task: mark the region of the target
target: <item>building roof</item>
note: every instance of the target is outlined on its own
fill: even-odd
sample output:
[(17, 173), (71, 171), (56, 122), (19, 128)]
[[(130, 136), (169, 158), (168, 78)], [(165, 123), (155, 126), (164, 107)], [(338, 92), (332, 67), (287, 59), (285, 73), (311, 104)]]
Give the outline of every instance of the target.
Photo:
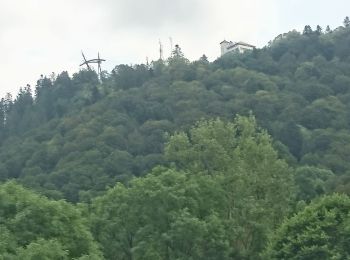
[(224, 40), (221, 42), (220, 43), (220, 44), (224, 43), (228, 43), (228, 41)]
[(234, 44), (237, 45), (241, 45), (255, 48), (256, 46), (249, 44), (241, 41)]
[(248, 47), (255, 48), (255, 46), (241, 41), (239, 42), (234, 43), (227, 48), (227, 49), (231, 49), (238, 46), (244, 46)]

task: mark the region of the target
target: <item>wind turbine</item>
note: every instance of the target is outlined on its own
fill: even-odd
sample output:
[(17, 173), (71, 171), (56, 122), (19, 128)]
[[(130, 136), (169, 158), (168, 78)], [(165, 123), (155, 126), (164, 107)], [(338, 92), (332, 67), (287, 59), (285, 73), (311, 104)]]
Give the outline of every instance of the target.
[(92, 70), (89, 64), (96, 63), (98, 64), (98, 74), (101, 80), (102, 73), (101, 64), (101, 63), (107, 60), (103, 59), (102, 58), (101, 60), (100, 55), (98, 51), (98, 57), (97, 59), (93, 59), (87, 60), (83, 52), (81, 52), (83, 57), (84, 61), (80, 66), (86, 65), (88, 70), (91, 71), (92, 71)]

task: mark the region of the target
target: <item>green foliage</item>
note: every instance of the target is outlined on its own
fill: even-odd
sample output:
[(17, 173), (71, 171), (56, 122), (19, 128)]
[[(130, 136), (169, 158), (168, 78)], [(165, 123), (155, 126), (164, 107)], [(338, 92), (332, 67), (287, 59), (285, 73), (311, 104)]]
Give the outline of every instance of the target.
[(329, 183), (334, 176), (333, 172), (329, 170), (321, 169), (314, 167), (306, 166), (302, 166), (304, 167), (300, 167), (296, 170), (295, 177), (295, 181), (298, 189), (297, 196), (297, 200), (303, 200), (309, 203), (313, 199), (323, 195), (328, 191), (329, 187)]
[(179, 170), (156, 169), (145, 177), (132, 180), (127, 187), (119, 184), (105, 195), (93, 202), (92, 225), (95, 236), (103, 246), (105, 257), (110, 260), (118, 254), (120, 259), (128, 258), (139, 259), (228, 259), (232, 257), (255, 259), (264, 247), (268, 235), (280, 222), (289, 209), (288, 205), (293, 197), (293, 189), (292, 172), (285, 163), (277, 158), (277, 153), (272, 149), (270, 136), (257, 127), (254, 117), (237, 117), (233, 123), (226, 123), (218, 119), (198, 122), (196, 126), (190, 130), (189, 137), (184, 132), (173, 135), (166, 147), (166, 157), (177, 166)]
[[(293, 193), (293, 186), (292, 173), (284, 161), (279, 160), (277, 155), (272, 146), (270, 137), (256, 125), (255, 119), (251, 116), (247, 118), (238, 116), (233, 123), (226, 123), (220, 120), (202, 121), (190, 130), (189, 134), (179, 133), (171, 138), (165, 150), (168, 160), (175, 163), (179, 168), (196, 174), (215, 175), (221, 176), (226, 193), (230, 202), (227, 211), (230, 220), (239, 221), (235, 225), (240, 226), (240, 231), (235, 230), (240, 238), (235, 244), (238, 249), (248, 255), (259, 250), (268, 231), (281, 221), (286, 212)], [(265, 227), (259, 226), (262, 221)]]
[[(349, 194), (350, 186), (350, 44), (350, 31), (347, 17), (343, 26), (334, 29), (305, 26), (304, 32), (293, 31), (279, 35), (264, 48), (241, 54), (228, 54), (210, 63), (205, 56), (191, 63), (177, 46), (170, 59), (156, 61), (146, 65), (119, 65), (109, 74), (105, 73), (100, 81), (95, 72), (83, 70), (70, 77), (67, 72), (39, 78), (33, 95), (30, 85), (21, 89), (14, 98), (8, 93), (0, 102), (0, 182), (12, 179), (58, 201), (50, 201), (12, 183), (0, 185), (0, 208), (3, 212), (0, 221), (0, 252), (3, 259), (97, 259), (101, 258), (80, 211), (84, 209), (84, 215), (91, 213), (90, 222), (96, 240), (101, 244), (105, 258), (111, 259), (259, 259), (269, 237), (291, 209), (312, 208), (320, 196), (335, 192)], [(345, 258), (340, 249), (341, 245), (313, 247), (308, 239), (300, 248), (304, 255), (320, 252), (319, 259), (334, 253), (334, 258)], [(305, 220), (316, 221), (318, 226), (328, 225), (329, 216), (316, 220), (312, 214), (306, 215)], [(60, 199), (87, 203), (77, 209)], [(309, 230), (295, 227), (295, 236), (300, 236)], [(328, 229), (324, 231), (330, 241), (336, 240)], [(349, 224), (344, 224), (342, 232), (347, 232)], [(283, 159), (296, 168), (294, 172)], [(342, 210), (337, 203), (333, 210)]]
[[(210, 178), (201, 178), (195, 179), (186, 173), (158, 168), (145, 177), (132, 180), (128, 187), (119, 184), (107, 192), (107, 194), (93, 201), (91, 219), (93, 232), (97, 240), (102, 244), (105, 259), (204, 259), (208, 253), (215, 259), (225, 259), (225, 255), (229, 249), (226, 236), (228, 235), (224, 228), (222, 220), (213, 213), (220, 208), (219, 204), (224, 200), (220, 185)], [(189, 228), (193, 232), (188, 232)]]
[(350, 255), (350, 239), (350, 198), (345, 195), (336, 195), (326, 196), (317, 201), (313, 202), (302, 211), (285, 221), (277, 231), (266, 252), (266, 259), (349, 259)]
[[(117, 65), (110, 75), (106, 74), (100, 83), (95, 72), (82, 70), (71, 77), (66, 72), (50, 77), (42, 76), (38, 81), (33, 98), (30, 85), (21, 90), (14, 100), (8, 94), (0, 103), (0, 180), (16, 179), (25, 186), (33, 188), (53, 198), (64, 198), (70, 201), (88, 201), (119, 181), (126, 183), (133, 176), (142, 176), (154, 167), (165, 163), (163, 152), (167, 134), (189, 129), (198, 120), (218, 117), (228, 121), (235, 114), (247, 115), (252, 111), (259, 125), (266, 129), (280, 145), (283, 157), (289, 161), (329, 169), (339, 176), (350, 172), (350, 164), (347, 159), (350, 142), (350, 122), (348, 114), (350, 99), (349, 84), (350, 80), (349, 49), (350, 30), (346, 27), (339, 27), (331, 33), (323, 33), (320, 27), (313, 29), (307, 26), (304, 34), (294, 31), (280, 35), (265, 48), (242, 54), (225, 55), (211, 64), (205, 57), (193, 62), (188, 61), (178, 46), (169, 60), (153, 62), (149, 65)], [(219, 164), (226, 159), (216, 156)], [(341, 187), (332, 186), (333, 191)]]
[(42, 239), (39, 240), (31, 243), (24, 248), (22, 248), (18, 249), (18, 252), (16, 257), (19, 259), (28, 260), (56, 260), (69, 259), (68, 254), (68, 252), (62, 248), (62, 246), (59, 242), (52, 240), (47, 241)]
[(99, 259), (99, 252), (80, 212), (71, 205), (63, 201), (51, 201), (19, 186), (13, 182), (9, 182), (4, 184), (0, 185), (0, 213), (1, 217), (0, 222), (0, 259), (2, 255), (7, 259), (70, 259), (88, 255), (94, 259)]

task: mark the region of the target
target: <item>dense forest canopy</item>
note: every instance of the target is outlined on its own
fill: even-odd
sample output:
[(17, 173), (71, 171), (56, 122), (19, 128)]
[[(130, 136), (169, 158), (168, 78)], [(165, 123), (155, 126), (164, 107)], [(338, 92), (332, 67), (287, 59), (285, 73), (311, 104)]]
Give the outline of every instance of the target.
[(71, 77), (67, 72), (51, 77), (41, 76), (34, 89), (28, 85), (20, 90), (15, 98), (8, 94), (0, 101), (0, 246), (0, 259), (294, 259), (346, 259), (350, 257), (350, 217), (349, 212), (350, 174), (350, 22), (346, 17), (343, 25), (335, 29), (305, 26), (303, 33), (293, 31), (279, 35), (265, 47), (244, 53), (229, 53), (210, 63), (204, 55), (196, 61), (190, 62), (178, 46), (169, 59), (156, 61), (149, 65), (118, 65), (109, 73), (105, 72), (99, 77), (94, 71), (82, 70)]

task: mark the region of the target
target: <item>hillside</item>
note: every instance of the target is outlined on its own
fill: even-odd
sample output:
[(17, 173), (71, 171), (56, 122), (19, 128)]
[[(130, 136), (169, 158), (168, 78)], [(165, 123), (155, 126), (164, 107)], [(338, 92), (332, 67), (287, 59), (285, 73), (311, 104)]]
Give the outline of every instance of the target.
[(176, 49), (171, 58), (154, 62), (150, 65), (118, 65), (110, 74), (105, 72), (100, 80), (94, 71), (83, 70), (70, 77), (66, 71), (55, 77), (40, 77), (34, 90), (28, 85), (14, 99), (8, 94), (0, 103), (0, 259), (150, 259), (350, 259), (350, 247), (350, 161), (350, 21), (347, 17), (342, 26), (333, 31), (306, 26), (302, 33), (294, 31), (279, 35), (264, 48), (242, 54), (230, 53), (210, 63), (205, 56), (194, 62), (187, 60), (180, 49)]
[(117, 65), (110, 75), (106, 73), (101, 84), (95, 73), (84, 70), (70, 77), (65, 71), (53, 79), (42, 77), (33, 91), (28, 87), (21, 90), (13, 101), (9, 95), (1, 100), (1, 118), (3, 122), (0, 132), (1, 139), (0, 156), (0, 180), (15, 179), (26, 186), (43, 192), (50, 197), (67, 199), (71, 201), (86, 200), (104, 191), (107, 186), (113, 186), (116, 181), (126, 182), (133, 176), (141, 176), (157, 165), (167, 165), (162, 152), (168, 135), (180, 130), (186, 130), (199, 119), (219, 117), (226, 120), (232, 119), (236, 114), (247, 115), (251, 112), (257, 119), (258, 123), (272, 135), (276, 149), (293, 166), (309, 165), (330, 170), (337, 176), (328, 181), (330, 190), (347, 191), (349, 186), (350, 116), (350, 32), (349, 28), (340, 27), (334, 31), (310, 31), (307, 26), (303, 33), (293, 31), (279, 36), (266, 47), (243, 55), (235, 54), (226, 55), (212, 63), (208, 62), (204, 56), (197, 61), (189, 62), (179, 50), (168, 61), (156, 61), (149, 67), (143, 64), (134, 66)]

